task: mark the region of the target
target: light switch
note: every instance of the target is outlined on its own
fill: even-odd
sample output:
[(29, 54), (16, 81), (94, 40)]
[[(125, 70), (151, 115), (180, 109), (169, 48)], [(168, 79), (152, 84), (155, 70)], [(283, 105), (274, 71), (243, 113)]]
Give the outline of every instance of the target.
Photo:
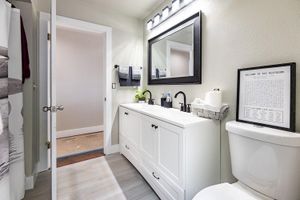
[(112, 83), (112, 89), (116, 89), (116, 83)]

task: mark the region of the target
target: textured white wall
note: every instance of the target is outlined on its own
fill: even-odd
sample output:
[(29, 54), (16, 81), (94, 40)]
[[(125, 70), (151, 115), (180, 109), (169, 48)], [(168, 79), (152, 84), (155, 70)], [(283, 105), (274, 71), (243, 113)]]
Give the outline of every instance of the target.
[(87, 32), (67, 28), (57, 27), (57, 58), (56, 62), (57, 68), (57, 76), (56, 80), (57, 90), (57, 104), (65, 107), (64, 112), (57, 112), (57, 131), (83, 128), (103, 125), (103, 116), (104, 96), (105, 92), (104, 87), (104, 83), (105, 43), (105, 35), (103, 34)]
[[(173, 95), (180, 90), (184, 91), (187, 95), (187, 101), (190, 102), (196, 97), (204, 98), (205, 92), (214, 88), (221, 88), (224, 94), (224, 102), (229, 103), (231, 110), (229, 115), (226, 120), (222, 123), (221, 129), (222, 145), (222, 181), (234, 181), (231, 173), (229, 149), (228, 137), (225, 127), (225, 122), (231, 120), (235, 120), (236, 104), (237, 72), (238, 68), (272, 64), (288, 62), (292, 61), (297, 62), (297, 103), (296, 107), (297, 117), (296, 127), (298, 132), (300, 131), (300, 91), (299, 93), (300, 84), (300, 0), (254, 0), (250, 1), (230, 0), (226, 1), (220, 0), (198, 0), (161, 25), (156, 28), (149, 34), (144, 26), (145, 34), (144, 51), (147, 52), (147, 39), (172, 26), (181, 20), (197, 11), (202, 10), (203, 14), (202, 25), (203, 40), (202, 49), (203, 50), (202, 57), (202, 85), (166, 86), (147, 86), (147, 80), (143, 83), (152, 91), (154, 99), (159, 99), (163, 91), (171, 91)], [(147, 55), (145, 52), (144, 65), (147, 66)], [(178, 100), (176, 99), (173, 105), (178, 107)], [(147, 74), (146, 66), (143, 74)], [(151, 16), (160, 10), (155, 10)], [(144, 24), (148, 21), (146, 18)]]

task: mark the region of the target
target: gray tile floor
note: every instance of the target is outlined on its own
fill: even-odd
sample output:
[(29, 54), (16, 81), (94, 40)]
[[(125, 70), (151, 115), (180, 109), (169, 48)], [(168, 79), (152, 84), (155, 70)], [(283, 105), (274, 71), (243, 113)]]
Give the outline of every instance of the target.
[[(124, 196), (129, 200), (158, 200), (158, 197), (149, 185), (127, 159), (123, 156), (119, 154), (113, 154), (105, 157), (105, 159)], [(40, 174), (37, 179), (35, 189), (27, 191), (24, 200), (50, 200), (50, 173), (51, 172), (47, 171)], [(102, 200), (101, 195), (97, 195), (99, 196), (88, 199), (84, 198), (86, 200)], [(81, 196), (73, 197), (69, 199), (79, 200), (83, 199)], [(80, 179), (76, 179), (77, 182), (76, 185), (80, 185)], [(72, 167), (70, 165), (69, 168), (71, 170)], [(92, 186), (94, 184), (88, 183)], [(102, 186), (97, 185), (98, 188)], [(78, 168), (78, 164), (76, 167)]]
[(158, 197), (149, 185), (139, 173), (127, 159), (123, 156), (119, 154), (115, 154), (107, 156), (106, 155), (106, 159), (114, 175), (124, 194), (128, 200), (155, 200), (159, 199)]

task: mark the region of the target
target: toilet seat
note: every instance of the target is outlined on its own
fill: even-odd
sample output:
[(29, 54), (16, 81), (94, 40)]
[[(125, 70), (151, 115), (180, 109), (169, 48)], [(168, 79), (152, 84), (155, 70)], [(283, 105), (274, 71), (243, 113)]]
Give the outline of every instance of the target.
[(214, 185), (206, 188), (200, 191), (193, 199), (194, 200), (265, 200), (270, 198), (265, 198), (260, 195), (256, 195), (256, 194), (249, 191), (242, 187), (239, 183), (231, 184), (227, 183), (223, 183), (223, 184)]

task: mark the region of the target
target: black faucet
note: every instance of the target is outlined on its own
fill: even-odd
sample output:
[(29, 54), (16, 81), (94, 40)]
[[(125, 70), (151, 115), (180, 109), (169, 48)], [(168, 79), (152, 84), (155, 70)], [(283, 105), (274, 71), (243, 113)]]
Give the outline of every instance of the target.
[(153, 105), (154, 103), (152, 98), (152, 94), (149, 90), (145, 90), (143, 93), (143, 95), (148, 92), (150, 96), (148, 102), (148, 104)]
[(190, 109), (190, 104), (186, 104), (186, 96), (184, 92), (183, 91), (179, 91), (179, 92), (175, 94), (175, 97), (176, 99), (179, 94), (182, 94), (184, 98), (184, 103), (180, 103), (181, 105), (180, 110), (184, 112), (191, 112)]

